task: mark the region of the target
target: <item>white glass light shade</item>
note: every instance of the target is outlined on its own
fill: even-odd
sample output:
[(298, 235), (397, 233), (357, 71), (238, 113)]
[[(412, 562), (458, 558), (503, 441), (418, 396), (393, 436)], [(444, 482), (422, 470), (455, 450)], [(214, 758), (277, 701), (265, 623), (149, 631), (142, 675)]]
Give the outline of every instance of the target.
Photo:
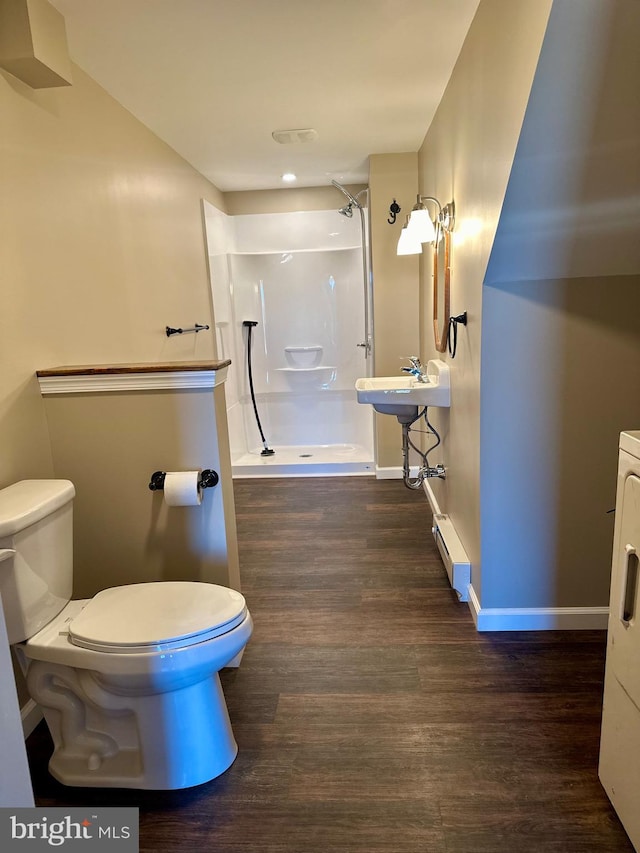
[(436, 236), (435, 228), (430, 216), (429, 211), (425, 208), (412, 210), (409, 219), (408, 228), (411, 233), (413, 238), (417, 240), (421, 243), (430, 243), (434, 241)]
[(402, 227), (400, 236), (397, 247), (397, 255), (405, 255), (418, 254), (422, 253), (422, 247), (420, 242), (410, 230), (407, 224)]

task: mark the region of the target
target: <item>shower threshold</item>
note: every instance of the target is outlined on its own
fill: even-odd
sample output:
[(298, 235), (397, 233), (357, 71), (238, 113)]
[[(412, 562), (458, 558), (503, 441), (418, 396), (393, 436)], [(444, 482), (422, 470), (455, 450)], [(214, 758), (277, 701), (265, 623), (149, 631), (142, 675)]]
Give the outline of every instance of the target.
[(361, 446), (348, 444), (334, 444), (332, 445), (268, 445), (275, 450), (275, 455), (262, 457), (260, 453), (262, 448), (258, 448), (233, 460), (232, 465), (233, 476), (238, 478), (267, 477), (370, 475), (375, 472), (375, 465), (371, 453)]

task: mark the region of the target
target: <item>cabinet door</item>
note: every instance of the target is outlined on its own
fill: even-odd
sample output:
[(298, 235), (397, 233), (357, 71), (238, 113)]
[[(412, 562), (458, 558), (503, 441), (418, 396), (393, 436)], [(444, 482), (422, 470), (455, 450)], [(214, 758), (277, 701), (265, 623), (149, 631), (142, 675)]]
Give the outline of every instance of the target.
[(636, 706), (629, 698), (615, 677), (608, 670), (605, 679), (604, 710), (600, 752), (599, 775), (605, 789), (636, 850), (640, 850), (640, 811), (638, 807), (638, 792), (640, 788), (640, 714)]
[(612, 669), (617, 679), (636, 706), (640, 709), (640, 570), (639, 566), (640, 552), (640, 478), (633, 474), (626, 476), (622, 490), (622, 500), (616, 510), (620, 514), (613, 558), (609, 629), (609, 645), (607, 663)]

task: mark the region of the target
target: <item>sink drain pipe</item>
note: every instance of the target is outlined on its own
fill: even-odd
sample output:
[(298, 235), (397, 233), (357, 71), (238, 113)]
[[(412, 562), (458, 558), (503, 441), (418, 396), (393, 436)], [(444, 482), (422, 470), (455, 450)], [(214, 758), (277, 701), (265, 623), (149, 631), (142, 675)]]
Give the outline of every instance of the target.
[(257, 321), (245, 320), (242, 325), (247, 328), (247, 363), (249, 384), (251, 397), (256, 421), (262, 442), (263, 446), (260, 456), (273, 456), (275, 451), (269, 448), (266, 441), (260, 420), (256, 401), (253, 383), (251, 350), (252, 340), (252, 328), (258, 325)]
[[(416, 490), (422, 487), (424, 479), (435, 477), (445, 479), (445, 469), (443, 465), (430, 466), (428, 460), (429, 455), (441, 442), (440, 436), (428, 419), (426, 406), (415, 418), (405, 421), (398, 417), (402, 427), (403, 478), (404, 485), (408, 488)], [(427, 430), (415, 430), (425, 434), (432, 435), (436, 438), (436, 442), (423, 453), (413, 442), (410, 437), (410, 433), (415, 424), (424, 417)], [(409, 452), (411, 448), (421, 457), (422, 463), (415, 478), (410, 477), (410, 471)]]

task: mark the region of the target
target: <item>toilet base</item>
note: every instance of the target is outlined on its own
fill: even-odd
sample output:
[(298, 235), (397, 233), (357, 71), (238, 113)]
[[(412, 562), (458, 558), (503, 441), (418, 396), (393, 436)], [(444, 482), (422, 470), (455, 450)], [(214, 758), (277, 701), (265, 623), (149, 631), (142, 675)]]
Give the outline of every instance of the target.
[(130, 788), (160, 790), (180, 789), (202, 784), (222, 774), (235, 760), (238, 750), (217, 672), (182, 689), (148, 695), (126, 695), (119, 681), (118, 692), (110, 692), (108, 680), (101, 676), (99, 684), (93, 672), (32, 660), (28, 673), (28, 685), (34, 699), (41, 705), (54, 742), (54, 753), (49, 763), (50, 773), (61, 783), (69, 786)]
[(214, 773), (199, 781), (190, 781), (185, 784), (169, 784), (161, 779), (153, 782), (142, 774), (139, 753), (135, 750), (123, 750), (116, 757), (105, 759), (100, 776), (87, 775), (87, 759), (68, 755), (62, 752), (54, 752), (48, 766), (49, 772), (60, 783), (70, 787), (105, 787), (136, 789), (167, 790), (191, 787), (208, 782), (225, 772), (233, 764), (238, 753), (238, 748), (234, 741), (234, 748), (227, 752), (225, 760), (218, 765)]

